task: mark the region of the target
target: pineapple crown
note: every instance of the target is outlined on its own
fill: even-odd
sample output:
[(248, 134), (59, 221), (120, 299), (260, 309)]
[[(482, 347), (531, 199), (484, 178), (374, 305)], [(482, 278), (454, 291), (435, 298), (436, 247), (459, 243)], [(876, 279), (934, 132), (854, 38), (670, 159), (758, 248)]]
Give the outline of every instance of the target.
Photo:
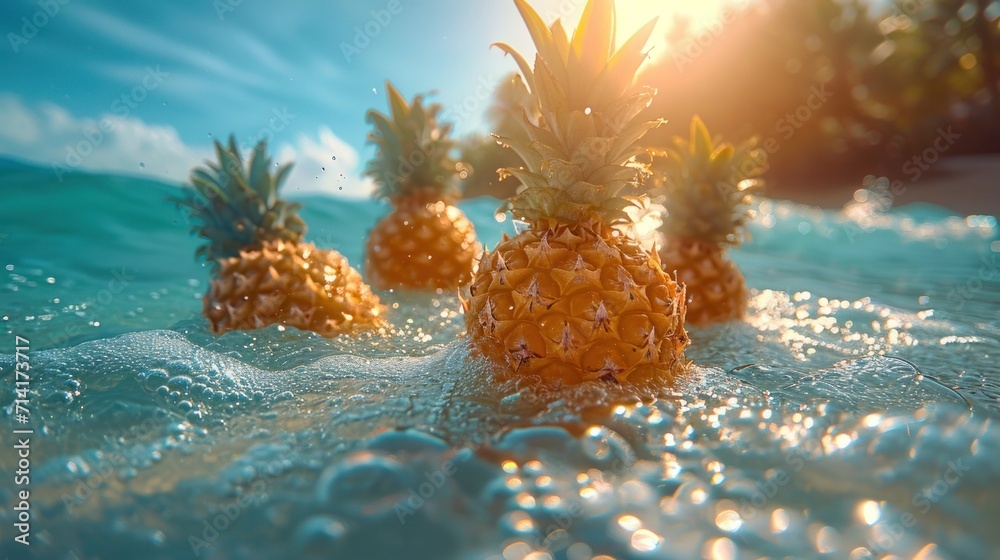
[(642, 50), (652, 33), (656, 19), (649, 22), (616, 49), (615, 40), (615, 12), (613, 0), (589, 0), (571, 40), (558, 19), (548, 28), (534, 9), (523, 0), (514, 0), (537, 49), (533, 66), (506, 42), (494, 44), (514, 58), (537, 104), (537, 117), (524, 110), (522, 121), (530, 141), (502, 138), (498, 140), (514, 149), (525, 164), (525, 168), (508, 168), (501, 171), (519, 178), (523, 186), (504, 208), (513, 211), (514, 217), (538, 225), (595, 221), (608, 227), (629, 221), (625, 209), (636, 203), (636, 197), (625, 196), (645, 178), (649, 168), (635, 158), (644, 152), (636, 145), (645, 133), (664, 121), (637, 122), (637, 115), (650, 105), (655, 90), (649, 87), (634, 87), (636, 73), (646, 57)]
[(443, 106), (436, 103), (424, 105), (422, 95), (417, 95), (409, 105), (392, 83), (386, 81), (386, 89), (392, 117), (371, 109), (365, 119), (376, 128), (368, 134), (368, 142), (377, 145), (377, 154), (366, 166), (364, 173), (373, 178), (377, 186), (374, 196), (379, 199), (387, 199), (396, 204), (402, 201), (413, 200), (421, 203), (442, 201), (451, 202), (459, 198), (460, 193), (455, 180), (457, 173), (456, 161), (449, 156), (456, 143), (448, 137), (452, 127), (451, 123), (439, 123), (436, 118)]
[(738, 145), (725, 142), (716, 144), (702, 120), (694, 115), (690, 128), (690, 139), (674, 137), (674, 147), (661, 151), (652, 151), (655, 189), (664, 195), (667, 214), (661, 230), (669, 237), (693, 239), (719, 244), (738, 245), (742, 240), (742, 228), (751, 215), (749, 206), (750, 196), (765, 185), (758, 177), (766, 171), (766, 152), (757, 147), (757, 138), (752, 138)]
[(206, 161), (206, 167), (194, 168), (190, 178), (193, 188), (182, 197), (173, 199), (178, 205), (186, 207), (191, 218), (198, 222), (190, 231), (209, 241), (197, 249), (196, 256), (212, 263), (213, 270), (217, 270), (221, 260), (238, 255), (241, 250), (257, 248), (267, 241), (283, 240), (293, 242), (300, 240), (306, 232), (306, 224), (298, 214), (301, 204), (285, 202), (278, 197), (278, 192), (293, 164), (278, 166), (272, 175), (271, 160), (266, 154), (266, 141), (261, 141), (254, 149), (245, 167), (234, 137), (230, 136), (227, 148), (216, 139), (214, 145), (218, 162)]

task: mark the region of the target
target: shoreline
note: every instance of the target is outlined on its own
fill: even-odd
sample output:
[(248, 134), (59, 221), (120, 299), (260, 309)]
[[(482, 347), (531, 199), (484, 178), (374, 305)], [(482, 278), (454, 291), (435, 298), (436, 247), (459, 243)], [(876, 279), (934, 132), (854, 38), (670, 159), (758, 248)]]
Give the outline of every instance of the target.
[[(1000, 154), (967, 155), (944, 158), (916, 181), (903, 180), (904, 187), (894, 199), (896, 207), (916, 202), (932, 203), (965, 215), (990, 215), (1000, 217)], [(766, 195), (772, 198), (789, 200), (797, 203), (816, 206), (826, 209), (839, 209), (853, 199), (854, 192), (860, 188), (864, 174), (858, 176), (857, 183), (847, 184), (842, 182), (821, 184), (814, 184), (814, 188), (804, 189), (798, 184), (789, 182), (766, 189)]]

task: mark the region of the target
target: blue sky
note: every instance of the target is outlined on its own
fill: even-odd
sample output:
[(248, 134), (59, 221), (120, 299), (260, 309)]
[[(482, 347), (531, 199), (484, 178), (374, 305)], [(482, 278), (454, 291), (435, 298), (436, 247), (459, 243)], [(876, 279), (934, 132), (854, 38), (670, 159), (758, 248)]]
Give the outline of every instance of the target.
[[(279, 160), (294, 158), (298, 164), (289, 186), (302, 191), (365, 196), (369, 188), (358, 172), (374, 150), (364, 142), (369, 128), (363, 117), (370, 107), (386, 111), (383, 83), (388, 78), (406, 95), (437, 90), (433, 99), (443, 104), (459, 135), (484, 131), (481, 115), (494, 83), (515, 66), (489, 43), (502, 39), (531, 54), (531, 42), (511, 0), (373, 0), (265, 3), (261, 0), (174, 0), (170, 2), (93, 0), (6, 0), (0, 4), (0, 27), (4, 36), (0, 58), (0, 152), (52, 167), (55, 180), (71, 169), (102, 169), (155, 176), (170, 182), (184, 181), (191, 166), (208, 156), (212, 138), (235, 133), (242, 146), (265, 134)], [(559, 15), (575, 25), (584, 0), (539, 0), (534, 4), (548, 21)], [(649, 6), (667, 3), (633, 0), (623, 23), (651, 15)]]

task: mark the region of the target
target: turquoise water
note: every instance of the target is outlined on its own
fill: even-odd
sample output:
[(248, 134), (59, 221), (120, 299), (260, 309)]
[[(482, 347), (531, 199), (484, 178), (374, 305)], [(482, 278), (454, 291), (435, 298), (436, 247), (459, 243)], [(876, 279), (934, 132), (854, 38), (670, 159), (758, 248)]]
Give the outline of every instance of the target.
[[(0, 339), (0, 504), (0, 556), (50, 558), (484, 558), (512, 560), (638, 558), (981, 558), (1000, 557), (1000, 428), (1000, 245), (995, 218), (960, 218), (937, 206), (911, 206), (885, 211), (874, 196), (839, 213), (761, 199), (750, 243), (732, 252), (754, 292), (747, 322), (692, 330), (693, 376), (654, 403), (634, 403), (607, 387), (593, 386), (552, 393), (520, 391), (490, 382), (490, 372), (467, 357), (457, 297), (386, 294), (394, 327), (388, 336), (329, 340), (293, 329), (211, 335), (199, 313), (209, 271), (192, 259), (196, 244), (182, 215), (163, 199), (177, 187), (134, 178), (79, 174), (57, 184), (49, 169), (0, 164), (0, 318), (4, 335)], [(340, 251), (358, 265), (365, 232), (386, 209), (372, 202), (305, 197), (309, 241)], [(30, 547), (17, 544), (14, 433), (30, 427)], [(15, 406), (15, 335), (28, 339), (30, 422), (18, 423)], [(497, 200), (475, 200), (462, 205), (489, 246), (506, 226), (492, 218)]]

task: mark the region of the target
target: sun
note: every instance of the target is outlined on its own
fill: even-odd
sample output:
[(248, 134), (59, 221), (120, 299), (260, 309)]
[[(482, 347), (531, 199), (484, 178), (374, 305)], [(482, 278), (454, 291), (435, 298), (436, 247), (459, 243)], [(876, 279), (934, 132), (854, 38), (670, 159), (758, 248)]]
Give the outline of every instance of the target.
[(629, 36), (654, 17), (658, 18), (657, 25), (647, 47), (652, 49), (651, 55), (655, 56), (662, 51), (669, 51), (671, 47), (666, 37), (676, 18), (686, 18), (694, 30), (722, 25), (724, 15), (723, 8), (727, 6), (736, 6), (744, 4), (746, 0), (619, 0), (616, 4), (616, 13), (617, 21), (616, 30), (619, 43)]
[[(666, 37), (677, 16), (687, 18), (694, 30), (724, 25), (724, 7), (741, 7), (751, 0), (617, 0), (616, 5), (616, 33), (619, 45), (654, 17), (658, 18), (657, 25), (647, 47), (651, 52), (651, 56), (656, 57), (671, 50)], [(563, 20), (564, 27), (568, 30), (574, 29), (586, 4), (586, 0), (538, 0), (532, 4), (546, 22), (550, 23), (558, 17)]]

